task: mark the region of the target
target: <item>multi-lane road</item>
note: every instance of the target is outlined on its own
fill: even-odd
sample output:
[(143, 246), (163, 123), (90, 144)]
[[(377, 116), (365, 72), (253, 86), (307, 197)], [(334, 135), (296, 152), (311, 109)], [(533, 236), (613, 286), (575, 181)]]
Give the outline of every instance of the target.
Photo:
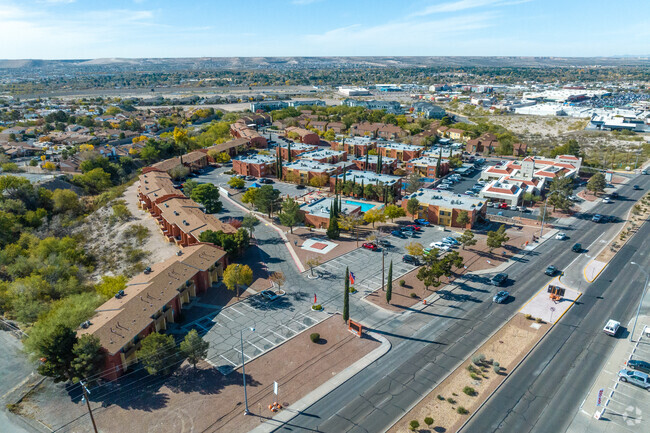
[[(386, 336), (394, 346), (388, 353), (276, 431), (367, 432), (383, 432), (423, 397), (484, 340), (503, 325), (547, 280), (542, 271), (551, 263), (564, 270), (570, 264), (566, 278), (577, 282), (576, 273), (581, 272), (589, 258), (572, 252), (569, 247), (575, 242), (581, 242), (588, 255), (594, 254), (604, 245), (601, 240), (613, 239), (621, 224), (595, 224), (590, 218), (593, 213), (613, 214), (623, 220), (633, 203), (645, 193), (650, 185), (650, 176), (637, 178), (619, 190), (621, 198), (612, 204), (598, 204), (582, 218), (573, 219), (570, 225), (561, 229), (572, 238), (568, 241), (549, 240), (507, 270), (514, 282), (508, 290), (515, 296), (512, 303), (497, 306), (489, 301), (493, 290), (480, 279), (466, 282), (462, 295), (452, 294), (424, 311), (394, 317), (374, 326), (374, 330)], [(589, 363), (594, 356), (604, 356), (611, 348), (611, 342), (599, 340), (596, 335), (602, 327), (602, 322), (609, 314), (620, 315), (622, 323), (638, 298), (635, 288), (636, 273), (632, 272), (616, 279), (618, 290), (609, 286), (617, 273), (639, 248), (647, 248), (647, 244), (640, 244), (647, 235), (647, 226), (617, 256), (615, 260), (590, 287), (583, 281), (577, 289), (587, 293), (500, 390), (473, 419), (467, 430), (481, 432), (497, 430), (507, 432), (530, 431), (534, 427), (550, 432), (560, 432), (573, 412), (558, 409), (571, 402), (587, 390), (557, 393), (555, 402), (535, 396), (550, 395), (556, 387), (575, 387), (574, 377), (563, 374), (562, 369), (569, 369), (577, 358)], [(524, 401), (528, 387), (541, 374), (550, 375), (536, 382), (540, 390)], [(578, 367), (573, 375), (590, 376)], [(642, 185), (642, 191), (632, 190), (633, 182)], [(555, 411), (544, 412), (546, 407), (554, 407)], [(552, 427), (549, 419), (556, 419)], [(543, 419), (544, 423), (534, 422)]]

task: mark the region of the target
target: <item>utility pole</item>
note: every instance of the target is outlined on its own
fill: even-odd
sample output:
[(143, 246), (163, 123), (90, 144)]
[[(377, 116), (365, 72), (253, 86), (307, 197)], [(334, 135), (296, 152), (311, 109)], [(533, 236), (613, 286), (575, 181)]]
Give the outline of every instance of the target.
[(96, 424), (89, 401), (89, 397), (87, 396), (91, 393), (87, 390), (86, 384), (82, 381), (80, 381), (80, 382), (82, 389), (84, 398), (86, 402), (89, 414), (93, 427), (95, 433), (99, 433), (98, 432)]

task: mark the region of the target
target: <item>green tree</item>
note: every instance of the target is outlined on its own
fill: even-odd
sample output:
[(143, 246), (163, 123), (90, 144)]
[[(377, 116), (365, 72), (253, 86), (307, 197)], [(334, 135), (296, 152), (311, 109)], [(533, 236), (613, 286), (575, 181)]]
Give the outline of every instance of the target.
[(422, 257), (424, 254), (424, 248), (422, 244), (417, 242), (410, 242), (405, 246), (405, 250), (409, 253), (407, 254), (417, 257)]
[(549, 188), (548, 203), (552, 205), (554, 209), (558, 208), (566, 211), (573, 205), (572, 201), (568, 197), (573, 193), (573, 179), (565, 176), (558, 176), (551, 181)]
[(392, 223), (395, 218), (403, 217), (407, 215), (406, 214), (405, 210), (401, 207), (391, 204), (390, 204), (385, 207), (385, 216), (391, 220)]
[(412, 431), (416, 431), (420, 426), (419, 422), (416, 420), (411, 420), (409, 424), (409, 429)]
[(192, 329), (185, 337), (183, 341), (180, 344), (180, 351), (184, 357), (186, 357), (189, 363), (195, 368), (197, 363), (202, 359), (206, 358), (207, 356), (209, 346), (209, 342), (203, 340), (196, 330)]
[(335, 213), (331, 212), (329, 220), (329, 224), (326, 233), (329, 239), (339, 239), (340, 235), (340, 230), (338, 221), (338, 217)]
[(461, 225), (462, 227), (466, 227), (466, 225), (470, 222), (469, 215), (467, 211), (461, 210), (458, 215), (456, 219), (457, 224)]
[(231, 177), (228, 182), (228, 185), (232, 187), (232, 188), (239, 189), (244, 188), (245, 184), (244, 180), (238, 177)]
[(105, 172), (102, 168), (96, 168), (84, 174), (73, 176), (73, 182), (78, 185), (84, 188), (85, 191), (90, 194), (96, 194), (110, 188), (112, 185), (110, 174)]
[(475, 238), (474, 233), (470, 230), (465, 230), (462, 235), (458, 238), (459, 243), (461, 244), (463, 249), (468, 246), (472, 246), (476, 244), (478, 242)]
[(97, 284), (95, 288), (96, 292), (100, 295), (105, 299), (109, 299), (122, 290), (126, 289), (126, 285), (128, 280), (126, 276), (122, 275), (113, 276), (105, 275), (102, 278), (101, 282)]
[(389, 267), (387, 283), (386, 290), (386, 300), (388, 304), (390, 304), (392, 297), (392, 280), (393, 280), (392, 276), (393, 264), (392, 259), (391, 259)]
[(420, 205), (419, 201), (414, 196), (407, 201), (407, 212), (412, 215), (413, 218), (416, 219), (418, 218), (419, 207)]
[(414, 172), (408, 175), (405, 182), (407, 184), (406, 187), (406, 191), (409, 195), (410, 194), (420, 189), (422, 185), (422, 182), (420, 174), (414, 171)]
[(41, 362), (38, 368), (38, 372), (43, 375), (50, 377), (56, 382), (69, 381), (73, 376), (71, 365), (75, 356), (73, 351), (75, 343), (77, 342), (76, 334), (72, 328), (62, 325), (57, 325), (52, 332), (40, 341), (36, 351), (41, 358)]
[(293, 233), (293, 227), (300, 223), (304, 220), (304, 214), (300, 211), (300, 207), (299, 203), (295, 200), (293, 198), (289, 197), (282, 202), (281, 208), (281, 212), (278, 214), (281, 224), (290, 228), (291, 233)]
[(65, 189), (56, 189), (52, 194), (53, 212), (58, 214), (63, 213), (69, 212), (74, 215), (78, 214), (82, 208), (78, 195), (74, 191)]
[(246, 204), (250, 204), (252, 209), (253, 205), (254, 206), (258, 191), (259, 191), (258, 188), (254, 188), (250, 187), (252, 188), (248, 188), (246, 192), (242, 195), (241, 201)]
[(227, 288), (232, 291), (236, 291), (238, 299), (239, 297), (239, 286), (244, 285), (249, 286), (253, 280), (253, 273), (250, 267), (246, 265), (236, 264), (230, 264), (224, 272), (223, 279), (224, 284), (226, 284)]
[(586, 188), (589, 191), (595, 194), (603, 192), (606, 186), (606, 181), (604, 176), (602, 173), (598, 172), (591, 177), (587, 183)]
[(243, 217), (242, 222), (242, 227), (248, 229), (249, 231), (250, 236), (252, 237), (256, 225), (259, 224), (259, 220), (253, 215), (251, 214), (247, 214)]
[(367, 211), (366, 211), (364, 215), (364, 220), (367, 222), (372, 224), (373, 228), (374, 228), (376, 222), (384, 222), (385, 220), (385, 215), (382, 209), (371, 209)]
[(142, 340), (140, 349), (136, 353), (137, 358), (141, 361), (147, 372), (152, 375), (161, 373), (166, 374), (170, 372), (171, 368), (174, 364), (178, 352), (172, 335), (166, 335), (155, 332), (148, 335)]
[(349, 267), (346, 267), (345, 281), (344, 288), (343, 313), (343, 320), (347, 323), (349, 319)]
[(453, 124), (453, 119), (450, 117), (446, 115), (441, 119), (441, 126), (449, 126)]
[(280, 191), (274, 188), (270, 185), (265, 185), (257, 189), (259, 190), (255, 194), (254, 200), (254, 204), (257, 209), (271, 217), (274, 211), (280, 209)]
[(191, 197), (192, 192), (199, 184), (196, 180), (190, 179), (183, 183), (183, 192), (187, 197)]
[(190, 197), (193, 200), (205, 206), (206, 212), (210, 214), (220, 212), (222, 208), (222, 204), (219, 198), (220, 196), (218, 188), (211, 184), (201, 184), (193, 188)]
[(160, 158), (160, 150), (155, 147), (155, 146), (147, 144), (141, 149), (140, 154), (140, 158), (145, 162), (149, 164), (158, 161)]
[(71, 369), (73, 373), (73, 381), (77, 382), (86, 379), (91, 383), (96, 382), (103, 368), (105, 355), (102, 348), (99, 338), (93, 335), (83, 334), (74, 345), (72, 351), (74, 357), (71, 363)]
[(488, 231), (487, 236), (487, 244), (490, 254), (492, 254), (493, 250), (497, 248), (502, 248), (503, 244), (509, 240), (509, 238), (504, 231), (506, 230), (505, 225), (501, 225), (497, 231)]

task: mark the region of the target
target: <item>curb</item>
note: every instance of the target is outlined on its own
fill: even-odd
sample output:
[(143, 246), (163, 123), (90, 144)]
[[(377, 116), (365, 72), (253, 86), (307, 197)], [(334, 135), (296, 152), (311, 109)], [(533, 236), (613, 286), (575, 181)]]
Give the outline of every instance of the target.
[(264, 433), (271, 432), (284, 425), (303, 411), (324, 397), (371, 364), (387, 353), (392, 347), (391, 343), (384, 337), (373, 332), (367, 333), (381, 342), (381, 346), (369, 353), (305, 396), (292, 405), (289, 409), (285, 409), (277, 415), (271, 419), (267, 419), (263, 424), (251, 430), (250, 433)]

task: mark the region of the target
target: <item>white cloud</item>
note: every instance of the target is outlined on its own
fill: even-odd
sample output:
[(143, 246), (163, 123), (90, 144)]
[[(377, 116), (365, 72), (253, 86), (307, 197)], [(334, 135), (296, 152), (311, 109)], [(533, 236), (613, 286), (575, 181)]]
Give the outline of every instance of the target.
[(410, 16), (424, 16), (439, 13), (449, 13), (478, 8), (483, 7), (492, 7), (512, 5), (529, 2), (533, 0), (459, 0), (451, 2), (437, 4), (426, 7), (422, 10), (414, 13)]

